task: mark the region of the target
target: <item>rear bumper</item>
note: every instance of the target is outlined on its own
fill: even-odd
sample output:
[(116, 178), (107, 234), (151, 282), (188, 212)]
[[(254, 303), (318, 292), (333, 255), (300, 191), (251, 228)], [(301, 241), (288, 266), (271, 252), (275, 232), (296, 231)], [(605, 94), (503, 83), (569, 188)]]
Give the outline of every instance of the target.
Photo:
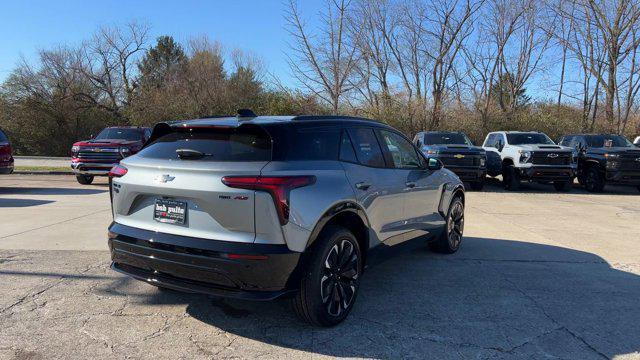
[(551, 166), (534, 166), (527, 168), (519, 168), (520, 176), (525, 179), (533, 181), (569, 181), (576, 176), (576, 171), (574, 167), (566, 166), (559, 167)]
[(112, 163), (111, 162), (107, 163), (91, 162), (75, 161), (71, 163), (71, 167), (73, 172), (78, 175), (108, 176), (109, 172), (113, 166), (118, 165), (118, 162)]
[(606, 176), (606, 181), (610, 183), (624, 185), (629, 185), (636, 186), (640, 185), (640, 170), (634, 171), (624, 171), (607, 171)]
[[(290, 251), (286, 245), (278, 245), (228, 242), (172, 235), (138, 229), (114, 223), (109, 228), (109, 245), (112, 261), (112, 268), (140, 280), (156, 285), (186, 292), (204, 293), (218, 296), (254, 300), (269, 300), (274, 299), (296, 289), (301, 253)], [(250, 255), (254, 259), (246, 259)]]
[(486, 178), (487, 172), (487, 168), (472, 167), (468, 167), (446, 166), (445, 167), (455, 173), (459, 177), (461, 181), (468, 182), (482, 181)]

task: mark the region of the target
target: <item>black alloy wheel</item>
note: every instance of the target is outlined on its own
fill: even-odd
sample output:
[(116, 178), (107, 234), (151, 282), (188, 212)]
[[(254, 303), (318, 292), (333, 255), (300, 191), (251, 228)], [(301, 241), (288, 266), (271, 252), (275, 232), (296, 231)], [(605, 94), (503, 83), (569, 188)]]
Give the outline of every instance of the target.
[(463, 239), (464, 225), (464, 204), (461, 197), (455, 197), (450, 206), (446, 219), (446, 224), (444, 229), (437, 239), (429, 243), (430, 249), (436, 252), (450, 254), (457, 252)]
[(301, 281), (300, 290), (292, 300), (294, 310), (301, 319), (316, 326), (334, 326), (343, 321), (349, 314), (355, 303), (364, 266), (364, 260), (360, 244), (352, 232), (343, 227), (335, 225), (328, 225), (306, 254), (310, 257), (305, 261), (307, 270)]
[(326, 310), (329, 315), (338, 317), (350, 307), (354, 300), (358, 285), (359, 274), (358, 265), (358, 255), (355, 250), (355, 246), (349, 240), (345, 239), (338, 243), (334, 244), (326, 258), (324, 264), (324, 273), (320, 281), (320, 292), (323, 304)]
[(601, 176), (596, 167), (590, 167), (587, 171), (584, 182), (584, 186), (588, 192), (601, 192), (604, 187), (604, 182)]

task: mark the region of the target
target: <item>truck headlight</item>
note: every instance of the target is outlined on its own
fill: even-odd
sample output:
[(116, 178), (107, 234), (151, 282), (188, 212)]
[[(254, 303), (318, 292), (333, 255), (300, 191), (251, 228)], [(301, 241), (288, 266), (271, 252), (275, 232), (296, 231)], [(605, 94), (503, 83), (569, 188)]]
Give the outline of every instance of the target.
[(80, 149), (80, 147), (78, 146), (72, 146), (71, 151), (72, 155), (75, 156), (79, 153)]
[(484, 167), (486, 164), (486, 159), (485, 157), (481, 157), (480, 160), (480, 167)]
[(531, 155), (532, 155), (530, 151), (520, 150), (519, 149), (520, 157), (520, 162), (522, 163), (526, 163), (531, 159)]
[(438, 150), (428, 150), (425, 152), (429, 155), (433, 155), (438, 154)]
[(617, 159), (621, 156), (619, 154), (615, 154), (607, 153), (604, 155), (607, 160), (612, 160)]
[(130, 155), (130, 149), (125, 147), (121, 147), (120, 146), (119, 151), (122, 156), (122, 157), (126, 157)]

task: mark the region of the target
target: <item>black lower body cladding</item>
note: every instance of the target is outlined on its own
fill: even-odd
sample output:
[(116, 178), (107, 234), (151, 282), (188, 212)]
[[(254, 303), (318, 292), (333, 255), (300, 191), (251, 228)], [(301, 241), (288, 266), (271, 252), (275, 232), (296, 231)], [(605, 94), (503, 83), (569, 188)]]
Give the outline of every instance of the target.
[(109, 244), (113, 269), (154, 285), (187, 292), (205, 293), (219, 296), (253, 300), (271, 300), (294, 290), (298, 282), (300, 253), (290, 251), (286, 245), (278, 245), (228, 242), (166, 234), (143, 230), (114, 223), (109, 227)]

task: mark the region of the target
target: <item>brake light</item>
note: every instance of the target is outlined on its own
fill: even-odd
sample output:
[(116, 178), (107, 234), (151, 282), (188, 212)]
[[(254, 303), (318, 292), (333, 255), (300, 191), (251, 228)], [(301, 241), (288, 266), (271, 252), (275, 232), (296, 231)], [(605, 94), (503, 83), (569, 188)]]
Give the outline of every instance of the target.
[(127, 175), (128, 170), (127, 168), (121, 165), (115, 165), (110, 171), (108, 175), (109, 177), (114, 178), (112, 177), (118, 178), (124, 176), (126, 173)]
[(316, 176), (279, 176), (275, 177), (251, 176), (225, 176), (221, 179), (225, 185), (234, 188), (238, 188), (269, 192), (273, 199), (279, 218), (281, 225), (285, 225), (289, 219), (289, 212), (290, 208), (289, 195), (291, 190), (302, 187), (312, 185), (316, 180)]

